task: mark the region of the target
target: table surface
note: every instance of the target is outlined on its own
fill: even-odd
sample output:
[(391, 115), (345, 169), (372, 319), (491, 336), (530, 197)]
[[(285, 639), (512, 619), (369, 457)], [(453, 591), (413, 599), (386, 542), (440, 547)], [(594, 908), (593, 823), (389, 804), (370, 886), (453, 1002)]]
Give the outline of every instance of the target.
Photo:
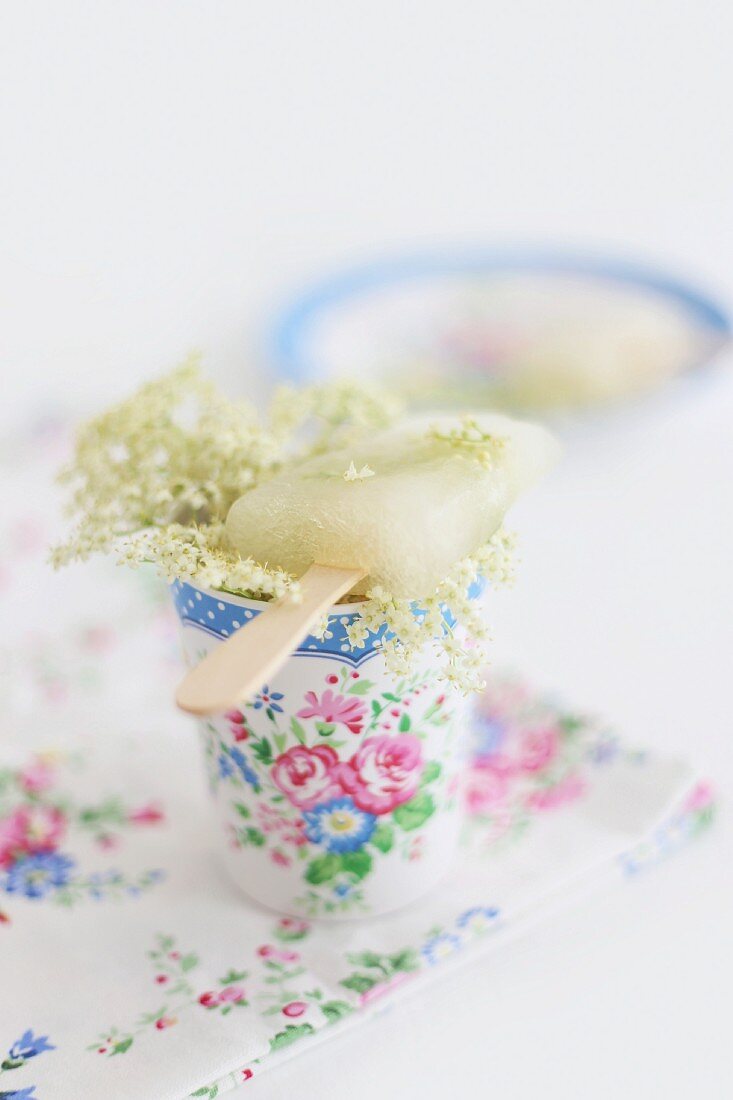
[[(0, 182), (1, 207), (10, 213), (0, 261), (4, 396), (0, 424), (29, 406), (63, 400), (81, 411), (126, 392), (133, 383), (200, 346), (214, 375), (238, 390), (263, 391), (258, 333), (281, 295), (345, 259), (444, 241), (544, 240), (635, 254), (706, 282), (733, 302), (729, 45), (733, 13), (714, 2), (610, 4), (445, 5), (398, 2), (249, 5), (145, 2), (118, 7), (69, 1), (15, 6), (5, 14), (2, 70), (11, 87), (0, 119), (5, 147), (15, 150)], [(728, 702), (733, 646), (733, 531), (732, 468), (733, 378), (728, 364), (645, 403), (567, 430), (563, 464), (516, 512), (524, 560), (516, 590), (493, 598), (494, 656), (614, 721), (629, 740), (693, 758), (718, 787), (724, 801), (718, 825), (704, 840), (637, 881), (586, 901), (496, 954), (448, 977), (369, 1024), (248, 1084), (231, 1096), (360, 1098), (494, 1094), (504, 1100), (729, 1097), (733, 1092), (728, 1048), (732, 844), (725, 802), (733, 787), (733, 749)]]

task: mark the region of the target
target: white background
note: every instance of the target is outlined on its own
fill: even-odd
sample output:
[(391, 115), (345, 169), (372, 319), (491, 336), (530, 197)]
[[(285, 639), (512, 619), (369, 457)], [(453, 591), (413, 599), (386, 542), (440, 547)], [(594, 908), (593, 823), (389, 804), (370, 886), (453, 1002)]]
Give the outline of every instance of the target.
[[(543, 241), (638, 255), (705, 283), (733, 303), (732, 8), (711, 0), (407, 3), (126, 1), (4, 2), (1, 10), (2, 145), (0, 282), (1, 422), (40, 402), (62, 400), (82, 410), (129, 390), (132, 382), (172, 364), (193, 346), (204, 350), (209, 370), (233, 389), (260, 389), (258, 335), (283, 294), (340, 262), (419, 243)], [(725, 801), (715, 834), (649, 876), (551, 921), (502, 953), (441, 982), (379, 1021), (243, 1087), (242, 1097), (349, 1099), (494, 1095), (502, 1100), (602, 1100), (733, 1096), (730, 1045), (732, 843)], [(604, 712), (633, 740), (694, 758), (725, 794), (732, 794), (733, 514), (733, 384), (727, 362), (714, 374), (636, 409), (572, 432), (562, 468), (518, 513), (526, 560), (517, 590), (495, 602), (496, 652), (578, 703)]]

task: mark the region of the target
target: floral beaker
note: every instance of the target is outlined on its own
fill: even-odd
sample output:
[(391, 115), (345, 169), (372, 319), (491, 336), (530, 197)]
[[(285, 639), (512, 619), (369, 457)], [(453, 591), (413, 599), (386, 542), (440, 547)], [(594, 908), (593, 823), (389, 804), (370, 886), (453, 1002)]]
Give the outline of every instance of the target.
[[(457, 783), (465, 760), (466, 700), (439, 681), (432, 663), (398, 680), (387, 672), (377, 636), (370, 636), (363, 648), (351, 651), (345, 629), (360, 613), (353, 602), (332, 608), (325, 638), (306, 637), (276, 676), (245, 704), (225, 715), (199, 720), (211, 791), (221, 829), (223, 857), (230, 874), (243, 891), (262, 904), (291, 915), (336, 919), (378, 915), (408, 904), (430, 890), (448, 870), (455, 852), (461, 820)], [(175, 581), (171, 588), (182, 628), (185, 656), (191, 666), (262, 611), (267, 604)]]

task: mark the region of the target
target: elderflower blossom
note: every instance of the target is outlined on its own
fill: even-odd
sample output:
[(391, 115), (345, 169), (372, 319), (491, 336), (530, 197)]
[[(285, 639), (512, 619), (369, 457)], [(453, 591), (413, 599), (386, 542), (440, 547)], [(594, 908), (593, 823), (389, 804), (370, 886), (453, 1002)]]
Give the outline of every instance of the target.
[(311, 628), (310, 633), (315, 637), (322, 642), (333, 638), (333, 633), (330, 629), (330, 619), (327, 613)]
[(472, 586), (482, 577), (495, 587), (509, 583), (513, 577), (511, 566), (515, 537), (502, 528), (482, 547), (468, 557), (458, 562), (432, 595), (418, 607), (410, 600), (394, 598), (378, 585), (368, 591), (366, 602), (359, 608), (360, 616), (345, 630), (352, 649), (363, 648), (370, 635), (386, 627), (381, 647), (387, 668), (396, 676), (405, 676), (426, 648), (431, 647), (441, 669), (440, 678), (466, 693), (483, 689), (481, 671), (487, 661), (486, 646), (490, 636), (476, 600), (471, 595)]
[(318, 444), (307, 438), (300, 446), (296, 432), (334, 432), (383, 427), (393, 413), (385, 402), (351, 385), (317, 386), (300, 392), (281, 390), (264, 422), (249, 403), (231, 401), (202, 375), (195, 357), (174, 371), (143, 386), (136, 394), (83, 425), (77, 435), (73, 458), (58, 479), (71, 493), (66, 512), (77, 523), (68, 539), (51, 550), (51, 561), (55, 567), (110, 551), (119, 563), (132, 567), (151, 562), (166, 579), (191, 579), (202, 586), (256, 598), (299, 597), (296, 579), (283, 570), (242, 557), (228, 544), (224, 523), (230, 505), (244, 493), (277, 472), (283, 465), (309, 455)]
[(312, 423), (309, 444), (299, 448), (299, 457), (304, 458), (344, 446), (365, 430), (388, 427), (402, 409), (395, 398), (344, 381), (336, 384), (332, 382), (301, 389), (283, 385), (276, 389), (269, 410), (269, 426), (275, 438), (286, 443), (292, 440), (295, 434), (311, 421), (318, 421), (314, 429)]
[(486, 469), (491, 469), (501, 455), (506, 443), (504, 438), (484, 431), (475, 419), (469, 416), (462, 416), (459, 426), (445, 429), (436, 424), (430, 427), (428, 434), (435, 441), (447, 444), (458, 453), (476, 460)]
[[(226, 540), (225, 518), (234, 500), (282, 469), (391, 422), (397, 411), (389, 400), (349, 384), (330, 383), (301, 390), (279, 388), (264, 420), (248, 403), (229, 400), (201, 375), (197, 361), (193, 358), (173, 372), (142, 387), (135, 395), (80, 427), (72, 460), (58, 479), (69, 491), (68, 513), (76, 525), (67, 541), (51, 549), (51, 560), (55, 567), (110, 551), (119, 564), (134, 568), (151, 563), (166, 580), (184, 579), (203, 587), (264, 600), (300, 598), (299, 581), (284, 570), (243, 557)], [(514, 536), (501, 529), (482, 547), (458, 563), (419, 607), (375, 585), (357, 605), (358, 617), (345, 628), (352, 651), (363, 647), (375, 634), (387, 668), (396, 678), (410, 674), (423, 652), (431, 650), (441, 667), (441, 679), (464, 692), (480, 690), (488, 633), (470, 589), (481, 576), (496, 586), (513, 582)], [(433, 426), (431, 436), (486, 466), (494, 462), (505, 441), (485, 434), (471, 418), (464, 418), (460, 427), (445, 431)], [(366, 464), (358, 471), (353, 461), (343, 477), (358, 482), (375, 474)], [(311, 632), (323, 640), (333, 636), (327, 615)]]
[(376, 475), (375, 472), (366, 462), (358, 471), (352, 459), (349, 466), (343, 475), (343, 479), (348, 482), (360, 481)]
[(346, 626), (345, 632), (352, 650), (364, 648), (365, 644), (369, 637), (369, 629), (364, 620), (363, 615), (358, 615), (360, 616)]

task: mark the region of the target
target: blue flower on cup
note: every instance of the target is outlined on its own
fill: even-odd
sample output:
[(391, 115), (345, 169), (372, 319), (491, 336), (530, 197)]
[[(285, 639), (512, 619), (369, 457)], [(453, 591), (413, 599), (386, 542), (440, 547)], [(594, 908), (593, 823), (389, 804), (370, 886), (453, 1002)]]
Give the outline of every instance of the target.
[(231, 777), (234, 773), (234, 766), (228, 754), (224, 752), (221, 752), (218, 757), (218, 772), (219, 778), (223, 780)]
[(261, 709), (264, 706), (277, 713), (283, 713), (283, 709), (278, 702), (284, 698), (283, 692), (271, 692), (268, 686), (264, 685), (261, 691), (256, 695), (252, 705), (255, 710)]
[(0, 1100), (38, 1100), (35, 1090), (35, 1085), (25, 1088), (8, 1091), (0, 1091)]
[(18, 894), (33, 899), (43, 898), (51, 891), (65, 885), (76, 862), (71, 857), (58, 853), (46, 852), (27, 856), (15, 862), (6, 873), (1, 885), (8, 894)]
[(223, 747), (217, 758), (219, 779), (229, 779), (238, 773), (244, 781), (252, 787), (257, 794), (261, 789), (261, 784), (257, 774), (250, 765), (245, 755), (240, 748), (235, 746), (231, 748)]
[(234, 762), (243, 778), (257, 793), (261, 789), (259, 779), (256, 773), (250, 766), (244, 753), (237, 746), (229, 750), (231, 758)]
[(359, 848), (370, 839), (375, 829), (377, 821), (376, 816), (358, 808), (350, 797), (344, 797), (332, 800), (303, 813), (306, 837), (315, 844), (323, 844), (328, 852), (338, 853), (351, 852)]

